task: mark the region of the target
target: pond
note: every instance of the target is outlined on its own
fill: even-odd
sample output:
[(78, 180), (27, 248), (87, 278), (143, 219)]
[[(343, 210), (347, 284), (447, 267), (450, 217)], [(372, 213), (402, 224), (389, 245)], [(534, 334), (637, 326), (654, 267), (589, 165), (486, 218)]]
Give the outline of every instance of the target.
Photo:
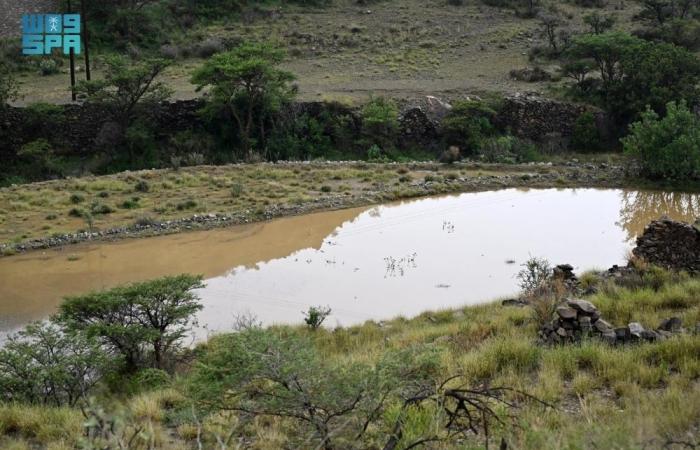
[(200, 313), (200, 337), (212, 331), (230, 330), (238, 314), (253, 314), (265, 324), (302, 322), (302, 311), (313, 305), (331, 306), (332, 312), (327, 324), (348, 326), (370, 319), (377, 320), (413, 316), (424, 311), (480, 303), (517, 293), (516, 273), (530, 256), (545, 257), (553, 264), (570, 263), (579, 271), (621, 264), (647, 223), (663, 215), (692, 222), (700, 213), (700, 195), (679, 193), (589, 189), (560, 189), (526, 190), (509, 189), (421, 199), (372, 207), (332, 211), (210, 231), (202, 231), (109, 243), (81, 244), (58, 250), (39, 251), (0, 259), (0, 334), (15, 330), (30, 321), (45, 318), (52, 314), (65, 296), (170, 274), (188, 273), (203, 274), (207, 286), (198, 292), (206, 308)]

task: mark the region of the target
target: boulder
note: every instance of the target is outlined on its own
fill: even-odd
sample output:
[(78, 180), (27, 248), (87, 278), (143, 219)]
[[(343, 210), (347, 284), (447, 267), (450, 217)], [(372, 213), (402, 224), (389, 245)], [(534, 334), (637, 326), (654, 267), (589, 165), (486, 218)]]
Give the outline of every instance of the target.
[(571, 320), (576, 318), (577, 316), (577, 312), (575, 309), (568, 307), (564, 306), (560, 306), (556, 308), (556, 311), (559, 317), (566, 320)]
[(594, 326), (599, 332), (604, 333), (611, 331), (614, 331), (612, 325), (610, 324), (606, 321), (602, 319), (598, 319), (594, 324)]
[(632, 336), (634, 336), (638, 338), (642, 338), (642, 335), (645, 330), (643, 326), (640, 323), (636, 322), (631, 322), (633, 323), (629, 323), (628, 327)]
[(662, 321), (658, 327), (658, 330), (661, 330), (669, 332), (676, 332), (680, 330), (682, 325), (681, 319), (677, 317), (673, 317), (666, 319), (662, 320)]
[(568, 299), (566, 304), (570, 307), (575, 309), (585, 315), (590, 316), (594, 316), (598, 314), (598, 309), (591, 303), (587, 301), (578, 299)]

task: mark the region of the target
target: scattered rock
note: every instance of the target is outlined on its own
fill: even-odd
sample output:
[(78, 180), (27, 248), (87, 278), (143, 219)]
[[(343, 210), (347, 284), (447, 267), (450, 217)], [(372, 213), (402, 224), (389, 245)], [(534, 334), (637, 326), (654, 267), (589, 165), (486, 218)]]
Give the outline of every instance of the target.
[[(556, 308), (556, 318), (541, 327), (538, 334), (541, 342), (552, 344), (580, 341), (581, 337), (596, 336), (608, 343), (614, 345), (637, 341), (653, 342), (670, 338), (675, 333), (682, 331), (680, 318), (674, 317), (663, 320), (658, 330), (649, 330), (637, 322), (632, 322), (627, 326), (615, 328), (608, 322), (600, 317), (598, 309), (590, 302), (579, 299), (567, 299), (565, 303)], [(700, 322), (696, 327), (696, 332), (700, 332)]]

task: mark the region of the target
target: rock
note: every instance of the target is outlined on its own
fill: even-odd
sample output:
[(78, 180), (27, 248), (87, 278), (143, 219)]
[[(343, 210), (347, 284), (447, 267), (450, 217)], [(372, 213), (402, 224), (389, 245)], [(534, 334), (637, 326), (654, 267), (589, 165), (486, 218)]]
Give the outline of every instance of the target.
[(578, 118), (585, 112), (592, 112), (596, 120), (596, 126), (604, 137), (609, 135), (609, 120), (607, 116), (602, 110), (578, 104), (547, 99), (533, 93), (519, 93), (505, 98), (497, 118), (498, 122), (503, 128), (510, 129), (515, 136), (541, 142), (549, 135), (553, 133), (558, 134), (561, 138), (562, 144), (556, 147), (566, 149)]
[(640, 337), (645, 340), (651, 342), (655, 341), (658, 339), (658, 335), (655, 331), (651, 330), (644, 330), (640, 333)]
[(506, 306), (523, 307), (528, 305), (529, 304), (527, 300), (521, 299), (507, 299), (502, 301), (502, 306)]
[(605, 332), (603, 332), (602, 336), (605, 342), (609, 343), (609, 344), (613, 345), (617, 343), (617, 336), (614, 330), (609, 330)]
[(633, 250), (634, 255), (656, 265), (675, 270), (685, 270), (691, 272), (700, 272), (700, 229), (690, 224), (671, 220), (667, 218), (662, 218), (650, 223), (645, 229), (642, 235), (637, 238), (637, 245)]
[(598, 309), (591, 303), (587, 301), (578, 299), (570, 299), (566, 301), (568, 306), (575, 309), (585, 315), (591, 316), (595, 316), (599, 314)]
[(604, 333), (611, 331), (614, 331), (612, 325), (610, 324), (606, 321), (602, 319), (598, 319), (595, 323), (594, 326), (599, 332)]
[(560, 327), (556, 330), (556, 334), (560, 336), (561, 337), (565, 337), (567, 336), (567, 332), (565, 329)]
[(510, 71), (510, 77), (518, 81), (532, 82), (547, 81), (551, 79), (551, 75), (547, 72), (539, 67), (531, 68), (514, 69)]
[(629, 323), (628, 327), (632, 336), (634, 336), (638, 338), (642, 338), (642, 334), (645, 330), (643, 326), (640, 323), (636, 322), (631, 322), (633, 323)]
[(621, 327), (615, 329), (615, 333), (618, 340), (622, 342), (628, 342), (631, 338), (631, 336), (630, 331), (628, 327)]
[(556, 310), (557, 314), (563, 319), (567, 320), (570, 319), (575, 319), (577, 316), (577, 311), (574, 309), (569, 307), (561, 306), (560, 306), (556, 308)]
[(682, 326), (682, 322), (680, 318), (676, 317), (672, 317), (667, 319), (662, 320), (662, 321), (658, 327), (658, 330), (661, 330), (669, 332), (678, 332)]

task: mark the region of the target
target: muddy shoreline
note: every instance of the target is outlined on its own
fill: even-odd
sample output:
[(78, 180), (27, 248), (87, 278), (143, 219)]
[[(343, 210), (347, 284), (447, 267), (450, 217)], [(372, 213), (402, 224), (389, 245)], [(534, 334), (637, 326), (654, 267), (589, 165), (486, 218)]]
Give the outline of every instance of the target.
[[(508, 172), (501, 175), (491, 175), (475, 177), (467, 176), (441, 182), (417, 181), (410, 184), (409, 189), (396, 194), (389, 185), (383, 190), (366, 191), (359, 195), (330, 194), (298, 205), (271, 205), (260, 211), (245, 210), (228, 213), (201, 213), (173, 220), (151, 222), (111, 228), (103, 230), (83, 231), (32, 239), (16, 243), (0, 243), (0, 257), (37, 250), (64, 247), (85, 242), (109, 242), (124, 239), (149, 237), (198, 230), (205, 230), (265, 221), (288, 216), (301, 215), (316, 212), (366, 206), (387, 202), (445, 194), (452, 194), (516, 188), (618, 188), (629, 187), (634, 180), (627, 167), (587, 163), (568, 163), (561, 165), (545, 163), (506, 166), (500, 165), (463, 163), (453, 165), (454, 169), (461, 168)], [(415, 170), (433, 171), (436, 163), (412, 163), (403, 165)], [(313, 163), (314, 167), (338, 167), (340, 163)], [(285, 167), (305, 164), (301, 163), (277, 163)], [(361, 163), (348, 162), (342, 166), (354, 167)]]

